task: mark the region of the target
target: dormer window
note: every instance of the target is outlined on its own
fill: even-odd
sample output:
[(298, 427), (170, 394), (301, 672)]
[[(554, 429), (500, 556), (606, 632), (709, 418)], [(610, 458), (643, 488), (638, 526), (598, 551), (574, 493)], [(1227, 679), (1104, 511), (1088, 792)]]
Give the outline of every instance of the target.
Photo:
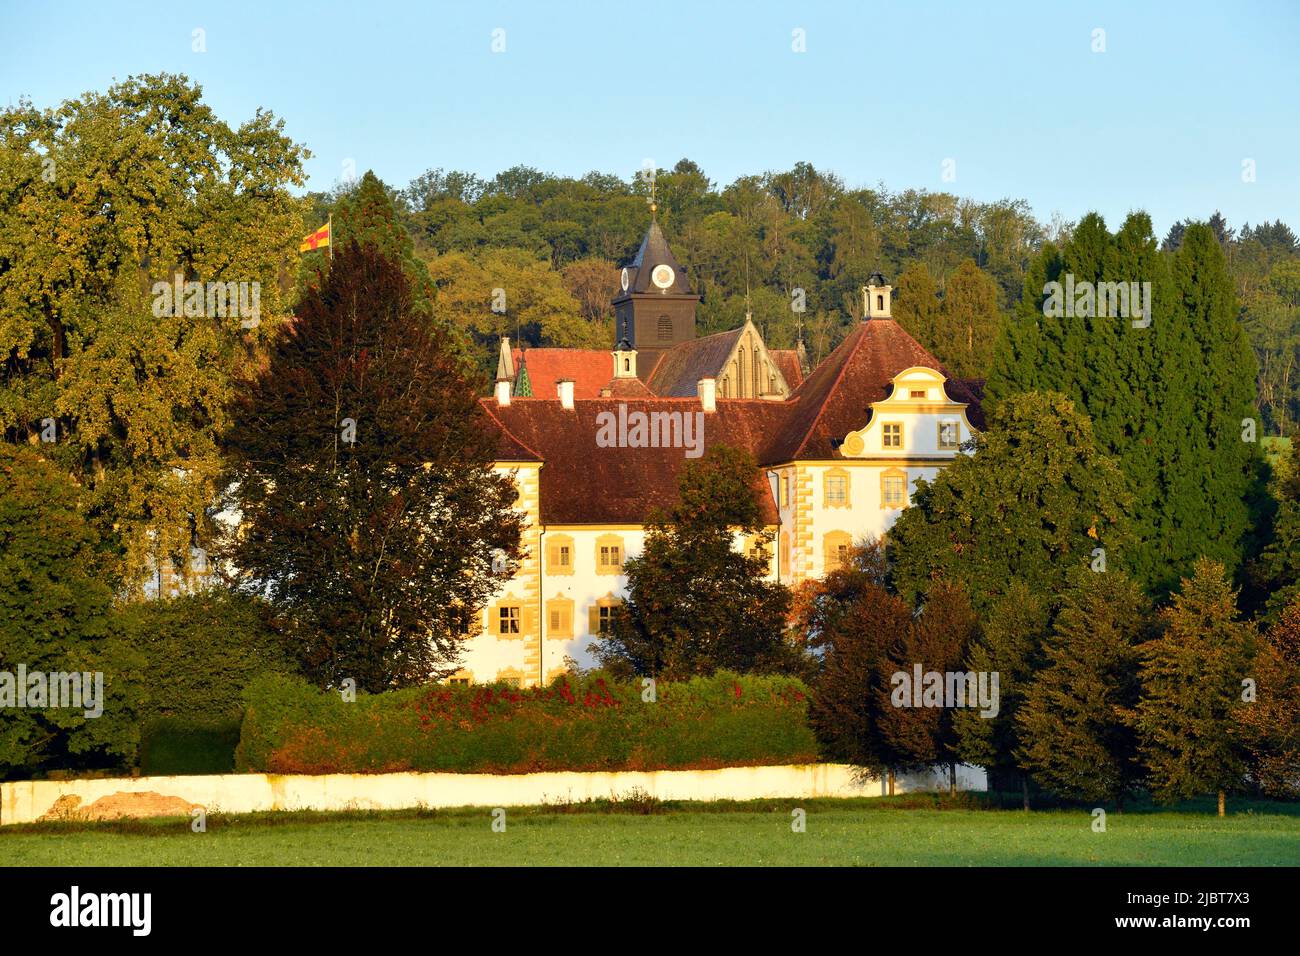
[(888, 448), (902, 449), (902, 423), (882, 423), (882, 448)]
[(911, 389), (909, 392), (909, 396), (911, 400), (924, 400), (927, 396), (927, 391), (923, 389)]

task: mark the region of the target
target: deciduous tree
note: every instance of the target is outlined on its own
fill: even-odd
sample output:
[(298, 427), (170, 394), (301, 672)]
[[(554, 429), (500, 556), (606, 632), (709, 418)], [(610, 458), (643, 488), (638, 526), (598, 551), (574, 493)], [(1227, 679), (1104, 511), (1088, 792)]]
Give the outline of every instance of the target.
[(376, 691), (425, 681), (454, 671), (473, 616), (517, 567), (521, 523), (512, 480), (490, 468), (495, 450), (475, 395), (482, 383), (468, 379), (445, 333), (416, 313), (410, 280), (401, 266), (372, 246), (353, 243), (338, 250), (320, 288), (307, 291), (291, 332), (277, 342), (266, 369), (240, 393), (226, 445), (234, 463), (234, 502), (244, 521), (229, 549), (245, 589), (267, 596), (297, 647), (306, 673), (323, 686), (352, 678), (359, 688)]

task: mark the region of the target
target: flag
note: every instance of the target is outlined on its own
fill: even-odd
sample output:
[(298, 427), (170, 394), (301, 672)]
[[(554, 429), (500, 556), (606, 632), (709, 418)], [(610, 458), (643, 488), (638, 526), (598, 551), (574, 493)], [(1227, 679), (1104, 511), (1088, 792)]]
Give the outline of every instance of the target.
[(329, 247), (331, 244), (331, 223), (328, 223), (304, 238), (299, 249), (300, 253), (312, 251), (324, 247)]

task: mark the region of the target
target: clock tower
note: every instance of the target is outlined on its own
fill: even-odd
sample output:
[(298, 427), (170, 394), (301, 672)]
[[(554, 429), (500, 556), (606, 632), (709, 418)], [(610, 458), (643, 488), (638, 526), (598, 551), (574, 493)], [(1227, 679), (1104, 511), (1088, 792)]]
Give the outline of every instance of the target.
[(700, 298), (690, 287), (683, 268), (673, 254), (653, 213), (652, 204), (652, 221), (632, 262), (622, 270), (620, 281), (621, 290), (614, 300), (616, 341), (626, 340), (641, 356), (638, 366), (647, 377), (663, 352), (678, 344), (695, 338), (696, 308)]

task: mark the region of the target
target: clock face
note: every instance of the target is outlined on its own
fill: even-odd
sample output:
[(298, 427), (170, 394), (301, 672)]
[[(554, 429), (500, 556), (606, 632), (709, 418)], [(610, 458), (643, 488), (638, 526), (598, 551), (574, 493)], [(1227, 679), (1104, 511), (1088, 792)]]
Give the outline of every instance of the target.
[(673, 269), (664, 263), (654, 268), (651, 278), (654, 284), (661, 289), (667, 289), (672, 285), (675, 277)]
[(621, 274), (621, 288), (625, 293), (629, 287), (629, 276), (627, 268), (623, 268)]

